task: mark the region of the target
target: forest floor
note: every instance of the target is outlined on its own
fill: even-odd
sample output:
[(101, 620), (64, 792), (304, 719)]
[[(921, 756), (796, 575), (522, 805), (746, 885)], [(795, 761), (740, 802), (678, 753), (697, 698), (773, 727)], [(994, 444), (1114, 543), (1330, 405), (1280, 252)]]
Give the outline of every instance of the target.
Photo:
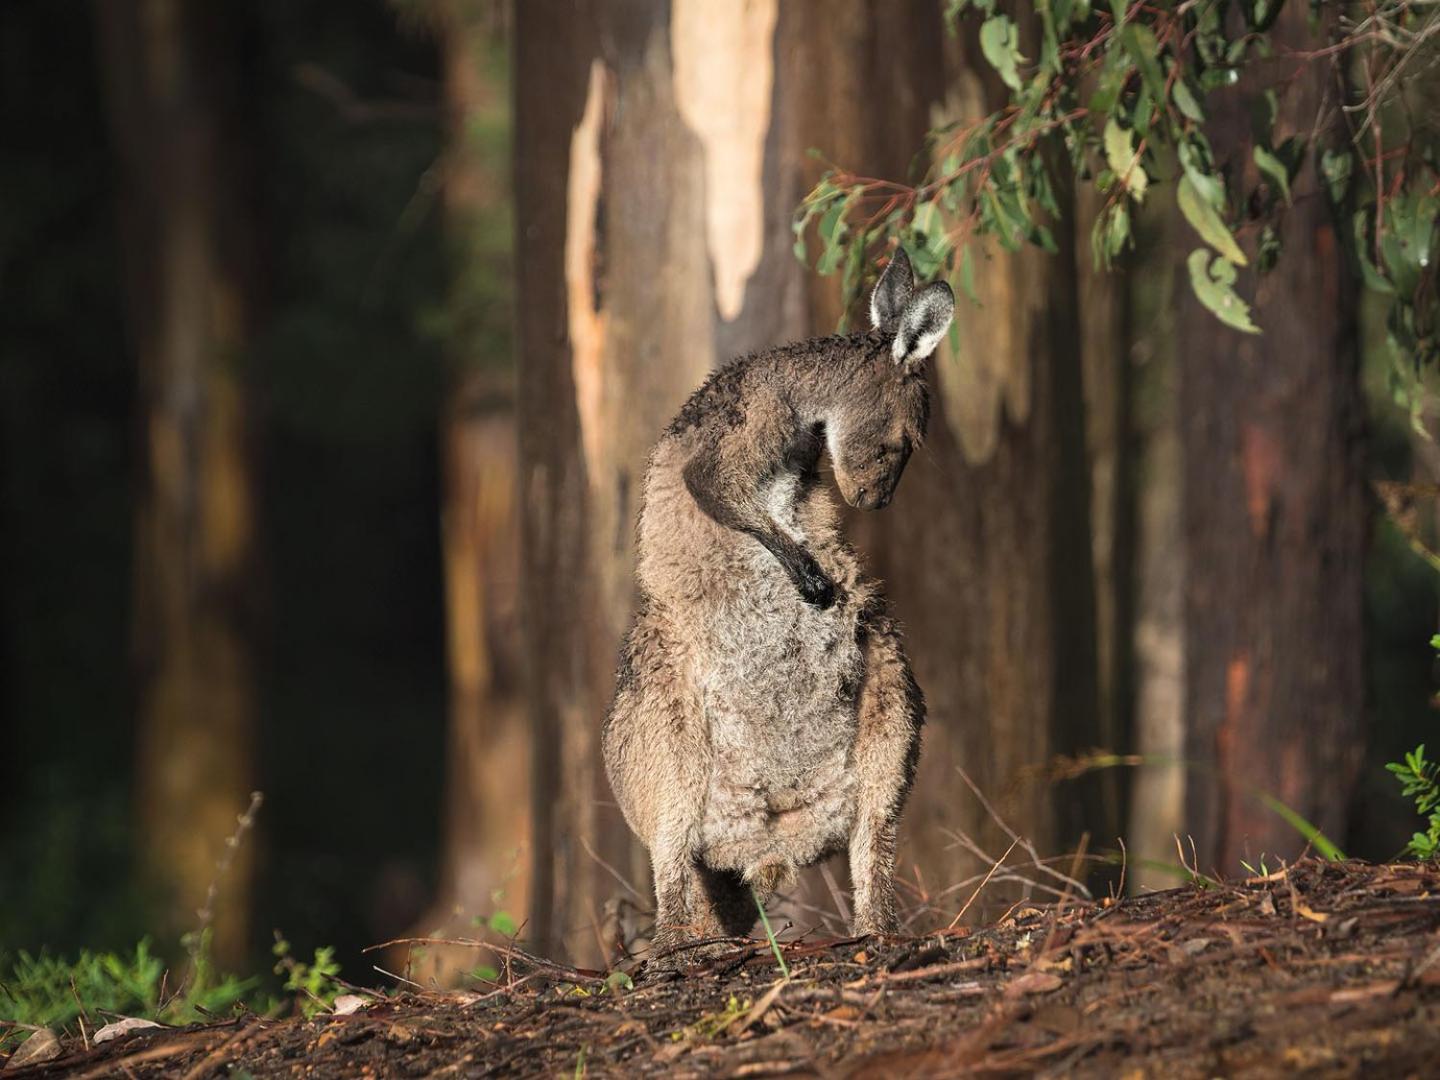
[(993, 926), (902, 939), (794, 942), (782, 946), (790, 978), (783, 977), (767, 941), (693, 967), (684, 977), (625, 980), (514, 956), (504, 984), (489, 992), (409, 993), (379, 998), (349, 1013), (275, 1021), (250, 1016), (183, 1029), (145, 1030), (92, 1049), (66, 1039), (61, 1056), (45, 1064), (8, 1069), (5, 1080), (45, 1077), (156, 1077), (659, 1076), (1015, 1076), (1037, 1074), (1128, 1077), (1440, 1075), (1440, 867), (1304, 861), (1267, 875), (1120, 900), (1021, 907)]

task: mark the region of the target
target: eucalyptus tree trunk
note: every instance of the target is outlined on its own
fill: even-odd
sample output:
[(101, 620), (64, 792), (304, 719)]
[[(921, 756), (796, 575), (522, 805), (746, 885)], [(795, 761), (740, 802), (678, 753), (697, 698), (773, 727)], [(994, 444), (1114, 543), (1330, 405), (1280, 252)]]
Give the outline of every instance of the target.
[(226, 844), (248, 802), (254, 778), (256, 523), (253, 463), (243, 372), (254, 298), (250, 245), (254, 222), (246, 191), (243, 114), (247, 104), (237, 48), (242, 28), (228, 7), (200, 2), (96, 0), (103, 65), (119, 184), (130, 340), (138, 364), (140, 461), (135, 529), (135, 651), (138, 685), (138, 800), (143, 866), (166, 900), (166, 922), (172, 930), (193, 928), (213, 917), (216, 953), (223, 962), (238, 959), (246, 945), (252, 840), (228, 855)]
[[(1259, 337), (1224, 329), (1194, 301), (1183, 282), (1178, 339), (1184, 491), (1187, 758), (1203, 767), (1187, 775), (1186, 826), (1195, 836), (1201, 869), (1236, 873), (1241, 859), (1294, 855), (1306, 845), (1302, 837), (1256, 797), (1261, 792), (1277, 798), (1341, 841), (1363, 747), (1362, 579), (1367, 520), (1362, 483), (1362, 412), (1358, 374), (1355, 285), (1347, 278), (1332, 213), (1314, 167), (1307, 166), (1293, 184), (1293, 204), (1284, 212), (1281, 259), (1273, 272), (1259, 277), (1254, 296)], [(1294, 133), (1309, 136), (1329, 90), (1326, 66), (1295, 59), (1281, 62), (1290, 87), (1281, 96), (1275, 139)], [(1208, 126), (1217, 154), (1234, 168), (1251, 170), (1248, 114), (1238, 96)], [(1305, 5), (1290, 4), (1276, 23), (1277, 46), (1303, 49), (1311, 41)]]
[[(438, 169), (450, 278), (446, 324), (449, 385), (440, 424), (441, 510), (448, 677), (448, 712), (442, 865), (436, 899), (414, 929), (417, 934), (471, 934), (473, 920), (504, 912), (518, 919), (526, 909), (531, 851), (529, 793), (530, 745), (519, 694), (517, 467), (511, 293), (513, 231), (510, 212), (507, 6), (498, 1), (432, 0), (421, 10), (435, 36), (441, 58), (446, 144)], [(433, 947), (420, 958), (407, 952), (401, 961), (417, 981), (451, 983), (478, 964), (473, 949)]]

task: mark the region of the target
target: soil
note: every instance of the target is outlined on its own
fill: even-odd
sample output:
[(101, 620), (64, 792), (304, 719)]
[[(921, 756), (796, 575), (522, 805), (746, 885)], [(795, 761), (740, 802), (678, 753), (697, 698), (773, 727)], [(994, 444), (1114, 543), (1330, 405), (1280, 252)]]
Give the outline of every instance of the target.
[(351, 1014), (274, 1020), (248, 1016), (186, 1029), (145, 1030), (89, 1050), (67, 1037), (63, 1056), (46, 1064), (5, 1071), (6, 1080), (60, 1077), (148, 1077), (675, 1076), (1017, 1076), (1039, 1074), (1117, 1077), (1440, 1076), (1440, 868), (1433, 864), (1370, 865), (1307, 860), (1263, 877), (1171, 890), (1129, 899), (1019, 908), (995, 926), (909, 938), (797, 942), (782, 947), (790, 978), (782, 977), (768, 942), (748, 943), (691, 967), (683, 976), (637, 976), (633, 987), (608, 986), (601, 976), (513, 953), (500, 984), (485, 992), (408, 993), (380, 998)]

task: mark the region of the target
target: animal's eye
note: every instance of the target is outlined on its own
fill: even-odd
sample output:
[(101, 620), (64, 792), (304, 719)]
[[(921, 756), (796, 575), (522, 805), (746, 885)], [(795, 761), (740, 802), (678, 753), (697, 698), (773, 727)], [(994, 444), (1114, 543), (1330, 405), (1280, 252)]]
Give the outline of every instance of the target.
[(886, 450), (882, 447), (877, 451), (875, 460), (878, 462), (884, 460), (886, 456)]

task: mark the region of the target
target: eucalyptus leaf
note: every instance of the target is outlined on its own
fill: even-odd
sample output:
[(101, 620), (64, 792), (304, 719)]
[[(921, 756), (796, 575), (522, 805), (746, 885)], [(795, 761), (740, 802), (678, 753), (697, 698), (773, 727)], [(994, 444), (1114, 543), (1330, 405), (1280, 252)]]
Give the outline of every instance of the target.
[(1223, 220), (1213, 206), (1199, 194), (1188, 175), (1182, 177), (1178, 185), (1177, 200), (1183, 215), (1201, 237), (1232, 263), (1243, 266), (1248, 261)]
[(1203, 123), (1205, 119), (1203, 110), (1185, 78), (1181, 77), (1175, 79), (1171, 92), (1171, 96), (1176, 106), (1185, 117), (1197, 123)]
[(1196, 191), (1205, 197), (1205, 201), (1218, 210), (1225, 205), (1225, 187), (1218, 177), (1212, 176), (1208, 162), (1209, 155), (1201, 135), (1196, 135), (1175, 145), (1179, 158), (1179, 165)]
[(1354, 161), (1353, 154), (1347, 150), (1336, 151), (1327, 149), (1321, 156), (1321, 171), (1326, 181), (1329, 194), (1333, 203), (1340, 203), (1344, 199), (1349, 187)]
[(1131, 22), (1125, 26), (1120, 39), (1140, 72), (1142, 81), (1155, 102), (1165, 101), (1165, 81), (1159, 60), (1159, 47), (1153, 31), (1149, 27), (1138, 22)]
[(982, 25), (980, 33), (980, 44), (984, 57), (1000, 75), (1005, 84), (1013, 90), (1019, 91), (1022, 85), (1017, 66), (1023, 59), (1018, 50), (1018, 32), (1012, 20), (1004, 14), (990, 16)]
[(1112, 171), (1137, 202), (1142, 202), (1150, 180), (1139, 160), (1139, 154), (1133, 143), (1133, 133), (1123, 128), (1112, 118), (1107, 124), (1104, 131), (1104, 145), (1107, 163)]
[(1253, 149), (1253, 155), (1256, 165), (1263, 174), (1272, 181), (1282, 194), (1287, 204), (1292, 201), (1288, 171), (1284, 163), (1268, 148), (1257, 143)]
[[(959, 261), (959, 279), (962, 290), (975, 305), (979, 306), (980, 302), (975, 284), (974, 271), (974, 259), (971, 246), (967, 245), (961, 251)], [(951, 324), (953, 329), (956, 324)]]
[(1227, 325), (1246, 333), (1256, 334), (1260, 332), (1251, 320), (1249, 306), (1234, 292), (1233, 285), (1236, 276), (1235, 265), (1223, 258), (1213, 258), (1206, 248), (1197, 248), (1186, 260), (1193, 291), (1201, 303)]
[(1352, 218), (1352, 225), (1356, 254), (1365, 286), (1383, 294), (1394, 294), (1394, 286), (1377, 269), (1371, 257), (1371, 245), (1369, 225), (1370, 214), (1368, 210), (1362, 209), (1355, 212)]

